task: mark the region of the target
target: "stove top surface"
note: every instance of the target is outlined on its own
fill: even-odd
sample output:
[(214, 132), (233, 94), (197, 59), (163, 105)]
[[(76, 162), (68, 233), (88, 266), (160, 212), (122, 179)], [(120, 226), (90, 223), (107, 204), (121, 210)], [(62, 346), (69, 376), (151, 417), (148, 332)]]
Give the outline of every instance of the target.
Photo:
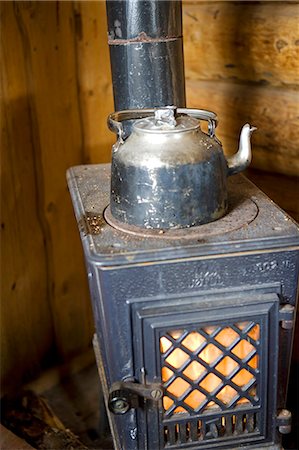
[(164, 232), (160, 230), (145, 230), (135, 227), (125, 225), (114, 220), (109, 210), (110, 184), (110, 164), (76, 166), (70, 168), (67, 174), (68, 183), (85, 251), (101, 265), (110, 265), (131, 264), (143, 262), (150, 262), (181, 258), (190, 258), (211, 255), (217, 255), (240, 252), (255, 252), (270, 249), (275, 249), (299, 246), (299, 230), (297, 224), (260, 190), (242, 175), (231, 176), (228, 180), (229, 212), (224, 217), (214, 222), (196, 227), (170, 230)]

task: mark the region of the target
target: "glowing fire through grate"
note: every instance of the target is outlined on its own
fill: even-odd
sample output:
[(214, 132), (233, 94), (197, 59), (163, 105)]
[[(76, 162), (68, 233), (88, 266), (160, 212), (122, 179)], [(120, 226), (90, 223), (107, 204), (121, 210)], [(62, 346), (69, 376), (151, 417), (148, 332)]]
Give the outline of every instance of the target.
[(260, 326), (252, 322), (240, 322), (226, 327), (212, 326), (192, 331), (180, 330), (167, 331), (160, 339), (160, 350), (162, 358), (162, 364), (161, 375), (165, 390), (163, 401), (164, 410), (167, 415), (182, 413), (202, 412), (214, 408), (222, 409), (246, 403), (253, 404), (257, 399), (257, 384), (256, 375), (258, 371), (258, 350), (260, 335)]

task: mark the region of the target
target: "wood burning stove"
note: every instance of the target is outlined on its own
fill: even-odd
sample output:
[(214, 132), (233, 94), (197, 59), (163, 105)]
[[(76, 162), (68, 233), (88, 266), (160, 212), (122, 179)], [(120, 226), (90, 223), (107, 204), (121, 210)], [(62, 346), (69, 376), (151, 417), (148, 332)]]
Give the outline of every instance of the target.
[(285, 405), (290, 360), (298, 274), (298, 253), (299, 235), (297, 225), (258, 189), (240, 174), (228, 180), (229, 209), (227, 215), (212, 223), (193, 228), (166, 231), (138, 229), (123, 230), (109, 224), (105, 218), (110, 194), (110, 165), (94, 165), (71, 168), (67, 176), (85, 254), (95, 320), (97, 357), (115, 448), (132, 450), (236, 448), (280, 448), (281, 434), (289, 432), (291, 416)]
[[(299, 232), (295, 223), (258, 189), (241, 175), (227, 176), (243, 168), (249, 161), (249, 136), (253, 128), (246, 124), (240, 152), (230, 160), (225, 160), (215, 133), (216, 115), (206, 111), (190, 110), (192, 116), (209, 121), (209, 132), (203, 136), (192, 118), (180, 117), (177, 122), (169, 107), (167, 115), (161, 106), (177, 104), (179, 113), (184, 113), (185, 100), (180, 1), (107, 1), (110, 52), (116, 110), (130, 109), (110, 116), (110, 122), (119, 132), (119, 139), (113, 150), (112, 191), (110, 197), (111, 165), (78, 166), (69, 170), (68, 181), (85, 254), (96, 327), (94, 344), (114, 445), (117, 450), (210, 449), (281, 449), (281, 435), (290, 431), (291, 415), (285, 406), (291, 351), (298, 277)], [(171, 145), (166, 157), (159, 137), (149, 136), (135, 145), (130, 165), (119, 156), (131, 137), (122, 145), (132, 129), (132, 121), (123, 130), (119, 122), (124, 119), (140, 118), (140, 108), (156, 108), (156, 117), (140, 124), (141, 130), (156, 133), (158, 128), (168, 132), (163, 145)], [(192, 133), (181, 147), (185, 156), (176, 160), (180, 135), (186, 131)], [(154, 139), (159, 143), (144, 159), (138, 157), (145, 147), (150, 148)], [(198, 159), (197, 144), (199, 140), (204, 149)], [(187, 147), (191, 151), (185, 159)], [(217, 199), (213, 208), (210, 202)]]

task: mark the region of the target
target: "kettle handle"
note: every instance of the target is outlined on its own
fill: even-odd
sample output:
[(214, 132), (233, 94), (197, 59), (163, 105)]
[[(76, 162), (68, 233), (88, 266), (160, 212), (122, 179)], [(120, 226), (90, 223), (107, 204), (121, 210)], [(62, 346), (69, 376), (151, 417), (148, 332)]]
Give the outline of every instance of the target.
[[(107, 121), (108, 127), (111, 131), (115, 132), (118, 136), (119, 141), (122, 143), (125, 137), (123, 127), (121, 122), (128, 120), (135, 120), (145, 118), (154, 115), (157, 110), (165, 109), (169, 109), (169, 107), (156, 107), (158, 108), (144, 109), (140, 109), (124, 110), (112, 113), (108, 117)], [(217, 115), (213, 112), (207, 110), (184, 108), (174, 108), (176, 114), (186, 114), (197, 119), (207, 121), (208, 123), (208, 133), (211, 138), (214, 138), (215, 134), (215, 130), (218, 124), (218, 120)]]

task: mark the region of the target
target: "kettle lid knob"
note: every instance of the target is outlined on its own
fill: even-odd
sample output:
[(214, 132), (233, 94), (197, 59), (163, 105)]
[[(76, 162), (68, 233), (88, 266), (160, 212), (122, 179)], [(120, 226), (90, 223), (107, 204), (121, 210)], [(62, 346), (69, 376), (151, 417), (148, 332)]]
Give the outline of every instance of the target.
[(156, 126), (167, 125), (171, 128), (174, 128), (177, 124), (176, 120), (175, 119), (177, 108), (176, 106), (165, 106), (167, 107), (163, 107), (156, 109), (154, 115), (155, 119), (155, 124)]

